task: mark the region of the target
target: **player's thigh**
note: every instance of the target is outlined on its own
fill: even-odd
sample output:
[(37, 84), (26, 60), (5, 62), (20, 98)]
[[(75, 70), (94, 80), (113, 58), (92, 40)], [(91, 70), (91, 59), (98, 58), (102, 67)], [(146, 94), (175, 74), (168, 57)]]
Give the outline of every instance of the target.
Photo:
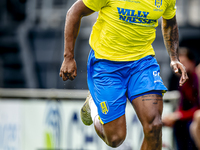
[(161, 95), (155, 94), (148, 94), (146, 95), (140, 96), (136, 98), (132, 101), (132, 104), (142, 125), (143, 125), (143, 127), (150, 124), (155, 123), (160, 123), (161, 121), (161, 117), (163, 109), (163, 99)]
[(96, 59), (94, 55), (94, 51), (91, 51), (89, 58), (90, 58), (88, 62), (88, 86), (93, 99), (98, 109), (98, 114), (100, 118), (101, 123), (104, 124), (108, 123), (114, 120), (115, 120), (125, 114), (125, 109), (127, 100), (126, 95), (126, 86), (127, 80), (121, 72), (122, 68), (121, 70), (123, 64), (119, 62), (107, 61), (109, 60)]

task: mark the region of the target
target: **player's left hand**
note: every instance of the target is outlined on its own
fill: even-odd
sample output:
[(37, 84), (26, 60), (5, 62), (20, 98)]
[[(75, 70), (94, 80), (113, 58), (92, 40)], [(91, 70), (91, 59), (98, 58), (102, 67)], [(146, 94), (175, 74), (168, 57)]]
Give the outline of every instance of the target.
[(185, 68), (183, 65), (184, 64), (181, 64), (178, 60), (176, 61), (171, 61), (171, 64), (170, 65), (172, 69), (173, 69), (176, 74), (181, 74), (181, 79), (180, 77), (179, 85), (181, 86), (188, 80), (188, 76)]

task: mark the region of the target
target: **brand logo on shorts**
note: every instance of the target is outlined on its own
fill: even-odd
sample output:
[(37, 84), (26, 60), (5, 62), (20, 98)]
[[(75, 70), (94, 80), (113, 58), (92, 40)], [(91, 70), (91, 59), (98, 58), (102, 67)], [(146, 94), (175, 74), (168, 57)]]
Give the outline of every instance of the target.
[(153, 70), (153, 75), (156, 76), (160, 76), (160, 72), (154, 71)]
[(160, 72), (156, 71), (153, 71), (154, 81), (154, 83), (159, 82), (163, 83), (160, 76)]
[(108, 112), (108, 107), (107, 102), (103, 101), (105, 102), (101, 102), (100, 104), (101, 106), (101, 110), (103, 114), (107, 114)]

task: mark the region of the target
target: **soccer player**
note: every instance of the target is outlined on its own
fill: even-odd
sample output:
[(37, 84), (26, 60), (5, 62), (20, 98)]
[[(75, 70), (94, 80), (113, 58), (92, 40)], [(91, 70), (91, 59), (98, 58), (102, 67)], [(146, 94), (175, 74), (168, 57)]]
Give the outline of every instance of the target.
[(155, 57), (155, 53), (153, 49), (152, 44), (155, 38), (155, 29), (158, 25), (158, 20), (162, 15), (162, 28), (165, 45), (171, 60), (171, 66), (176, 73), (181, 72), (180, 85), (181, 87), (188, 78), (184, 67), (179, 61), (177, 53), (179, 43), (178, 38), (178, 29), (176, 21), (176, 13), (175, 0), (77, 0), (67, 13), (66, 17), (65, 32), (65, 38), (64, 59), (60, 71), (60, 76), (64, 81), (69, 79), (72, 80), (76, 77), (77, 73), (76, 63), (74, 59), (74, 46), (79, 30), (82, 17), (89, 15), (96, 11), (100, 12), (99, 13), (97, 20), (93, 27), (89, 42), (92, 49), (89, 54), (87, 68), (87, 75), (88, 85), (90, 93), (81, 111), (81, 117), (85, 125), (90, 125), (94, 123), (95, 129), (100, 138), (108, 145), (112, 147), (117, 147), (123, 142), (126, 136), (126, 129), (125, 110), (127, 97), (132, 104), (143, 127), (144, 135), (144, 139), (141, 148), (143, 150), (161, 150), (162, 140), (162, 124), (161, 117), (163, 109), (163, 103), (162, 96), (167, 90), (160, 76), (160, 69)]
[[(184, 47), (181, 48), (179, 48), (179, 53), (178, 51), (180, 61), (185, 67), (185, 69), (189, 78), (187, 82), (181, 87), (180, 88), (176, 87), (179, 91), (181, 96), (180, 97), (176, 111), (165, 116), (162, 118), (163, 125), (173, 127), (173, 133), (177, 148), (177, 150), (187, 149), (188, 150), (197, 150), (193, 140), (191, 139), (190, 130), (189, 131), (190, 127), (193, 134), (195, 132), (197, 133), (193, 136), (196, 140), (196, 135), (197, 137), (200, 132), (198, 122), (198, 115), (193, 115), (199, 113), (195, 113), (199, 108), (200, 110), (199, 88), (199, 83), (197, 75), (195, 69), (196, 65), (195, 56), (192, 51), (188, 48)], [(171, 81), (175, 82), (177, 81), (173, 80)], [(199, 133), (197, 132), (199, 129)], [(192, 123), (193, 125), (190, 124)]]

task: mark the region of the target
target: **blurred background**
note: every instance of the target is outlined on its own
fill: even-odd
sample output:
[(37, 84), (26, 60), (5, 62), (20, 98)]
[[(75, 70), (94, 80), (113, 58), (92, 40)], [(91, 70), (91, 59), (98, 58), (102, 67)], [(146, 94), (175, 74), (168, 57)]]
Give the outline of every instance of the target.
[[(1, 0), (0, 5), (0, 93), (1, 98), (0, 103), (0, 150), (33, 150), (24, 145), (24, 139), (28, 140), (29, 135), (27, 131), (24, 131), (24, 121), (34, 129), (35, 121), (29, 122), (32, 117), (40, 116), (44, 123), (48, 113), (53, 115), (54, 121), (48, 124), (56, 131), (50, 131), (56, 136), (58, 141), (62, 137), (60, 144), (51, 144), (52, 138), (49, 134), (44, 134), (43, 141), (46, 139), (46, 148), (64, 148), (68, 147), (61, 142), (66, 143), (67, 136), (58, 134), (65, 125), (69, 123), (65, 120), (66, 118), (61, 119), (64, 123), (62, 127), (58, 125), (61, 109), (63, 112), (64, 116), (68, 118), (72, 117), (75, 125), (79, 114), (79, 109), (87, 93), (86, 68), (87, 58), (90, 48), (88, 41), (92, 27), (98, 15), (99, 14), (95, 13), (82, 19), (81, 28), (77, 40), (75, 48), (75, 58), (77, 62), (78, 70), (76, 80), (63, 82), (59, 75), (60, 66), (63, 60), (64, 40), (64, 27), (66, 12), (76, 0)], [(180, 47), (189, 47), (195, 55), (196, 59), (196, 66), (200, 61), (200, 0), (177, 0), (177, 18), (180, 36)], [(161, 76), (166, 86), (170, 89), (170, 79), (172, 72), (169, 63), (169, 57), (164, 45), (161, 31), (160, 20), (157, 28), (156, 39), (153, 45), (156, 53), (156, 57), (161, 69)], [(77, 100), (80, 104), (69, 112), (74, 112), (70, 117), (67, 115), (64, 108), (73, 107), (76, 102), (71, 100)], [(86, 142), (94, 142), (96, 138), (92, 138), (93, 134), (90, 130), (86, 133), (92, 133), (85, 137)], [(168, 111), (173, 111), (174, 107), (174, 102), (169, 104)], [(166, 101), (180, 97), (173, 93), (171, 98), (166, 98)], [(43, 129), (49, 129), (47, 120), (43, 127), (37, 127)], [(31, 107), (33, 109), (30, 116), (24, 116), (26, 111), (30, 112)], [(172, 136), (167, 139), (170, 140), (169, 145), (173, 146)], [(7, 142), (14, 137), (17, 139), (13, 145), (13, 141)], [(41, 145), (32, 149), (44, 149)], [(88, 149), (81, 146), (76, 149)], [(75, 135), (78, 129), (73, 130)], [(65, 133), (71, 132), (68, 128)], [(22, 132), (26, 137), (21, 137)], [(33, 112), (38, 110), (35, 116)], [(48, 144), (48, 136), (51, 137)], [(129, 120), (135, 119), (131, 116)], [(21, 118), (29, 119), (25, 121)], [(51, 103), (53, 98), (53, 106)], [(167, 131), (171, 134), (171, 130)], [(92, 149), (96, 149), (94, 145)], [(80, 131), (79, 133), (85, 134)], [(36, 140), (29, 138), (33, 141)], [(23, 100), (29, 100), (28, 102)], [(32, 145), (37, 145), (32, 143)]]

